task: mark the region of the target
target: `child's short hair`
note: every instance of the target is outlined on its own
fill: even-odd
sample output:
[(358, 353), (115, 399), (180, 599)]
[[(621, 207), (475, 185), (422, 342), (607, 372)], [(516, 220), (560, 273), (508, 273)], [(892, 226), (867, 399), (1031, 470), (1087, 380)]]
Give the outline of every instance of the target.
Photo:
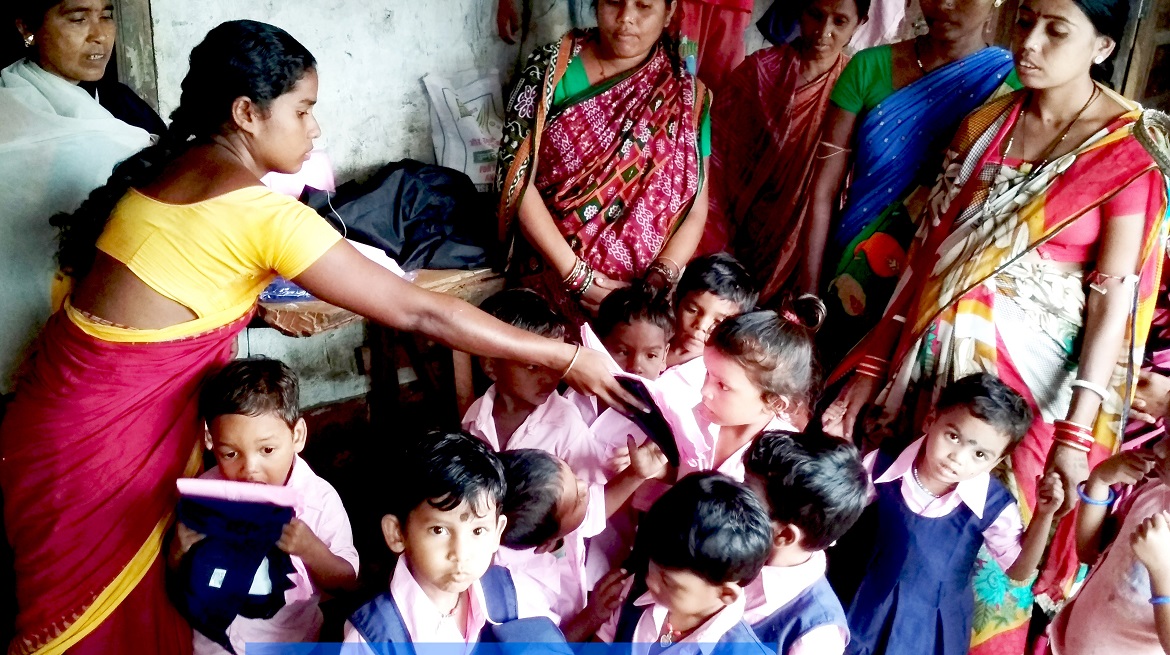
[[(811, 406), (815, 404), (819, 389), (819, 368), (815, 359), (813, 330), (801, 323), (790, 320), (771, 310), (759, 310), (730, 317), (719, 324), (711, 334), (708, 345), (734, 360), (743, 367), (752, 383), (763, 391), (765, 401), (771, 403), (780, 398), (790, 398)], [(794, 313), (790, 317), (801, 316)]]
[(762, 432), (749, 449), (745, 458), (745, 470), (762, 481), (772, 520), (796, 526), (803, 532), (802, 548), (811, 551), (824, 550), (844, 535), (860, 517), (868, 503), (868, 476), (856, 447), (849, 443), (812, 430), (802, 434), (780, 430)]
[(506, 488), (503, 467), (497, 455), (482, 441), (462, 432), (433, 431), (425, 435), (406, 449), (399, 461), (399, 465), (386, 496), (387, 513), (397, 517), (401, 525), (405, 525), (411, 512), (426, 502), (440, 511), (450, 511), (466, 501), (479, 515), (487, 512), (486, 502), (494, 504), (497, 511), (501, 510)]
[(291, 429), (300, 418), (299, 403), (299, 382), (296, 374), (280, 360), (256, 357), (234, 360), (204, 381), (199, 398), (200, 416), (208, 423), (220, 416), (232, 414), (255, 416), (272, 413), (280, 417)]
[(750, 311), (755, 308), (759, 293), (756, 283), (743, 265), (728, 253), (717, 253), (697, 258), (688, 263), (677, 285), (674, 296), (676, 309), (688, 295), (695, 293), (709, 292), (720, 298), (736, 303), (742, 312)]
[(654, 296), (640, 289), (633, 287), (626, 287), (612, 291), (601, 303), (593, 325), (599, 337), (606, 338), (619, 325), (637, 322), (646, 322), (661, 328), (668, 340), (673, 336), (675, 319), (673, 308), (664, 298)]
[(1033, 414), (1026, 400), (1015, 390), (995, 376), (987, 373), (977, 373), (966, 376), (948, 384), (941, 392), (935, 408), (937, 413), (959, 406), (966, 406), (971, 414), (1009, 437), (1009, 444), (1004, 454), (1008, 453), (1022, 440), (1033, 420)]
[(723, 474), (715, 472), (700, 472), (691, 474), (681, 479), (656, 501), (639, 525), (638, 533), (645, 556), (662, 567), (692, 572), (712, 584), (718, 585), (733, 582), (744, 586), (758, 575), (771, 554), (772, 530), (767, 515), (758, 500), (746, 487)]
[(507, 486), (502, 505), (508, 520), (502, 539), (502, 544), (511, 548), (520, 549), (539, 546), (549, 541), (560, 529), (556, 514), (556, 508), (563, 490), (561, 465), (557, 458), (551, 454), (537, 449), (518, 449), (498, 453), (503, 465)]
[(506, 323), (535, 334), (554, 339), (564, 339), (567, 330), (565, 319), (542, 297), (532, 290), (519, 288), (500, 291), (486, 298), (479, 306), (481, 310)]

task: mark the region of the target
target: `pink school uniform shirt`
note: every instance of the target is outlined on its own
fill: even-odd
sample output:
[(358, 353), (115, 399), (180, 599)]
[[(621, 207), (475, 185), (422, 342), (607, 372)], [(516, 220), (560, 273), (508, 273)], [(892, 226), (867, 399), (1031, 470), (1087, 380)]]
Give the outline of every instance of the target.
[[(351, 524), (340, 498), (332, 486), (314, 473), (303, 459), (297, 455), (294, 461), (290, 477), (284, 488), (294, 490), (299, 497), (294, 516), (302, 521), (324, 542), (331, 552), (349, 563), (357, 574), (359, 567), (358, 554), (353, 544)], [(320, 595), (308, 575), (296, 576), (297, 587), (286, 593), (286, 604), (271, 619), (254, 619), (237, 617), (228, 628), (227, 634), (236, 653), (243, 653), (246, 642), (313, 642), (318, 639), (323, 618), (319, 605)], [(198, 655), (206, 655), (228, 653), (220, 646), (195, 630), (194, 635), (194, 652)], [(201, 476), (200, 480), (225, 480), (219, 468), (213, 467)], [(294, 566), (299, 570), (304, 571), (303, 564), (294, 556)]]
[[(657, 645), (670, 609), (656, 602), (651, 592), (646, 592), (634, 602), (635, 606), (645, 608), (638, 621), (631, 641), (633, 655), (646, 655), (653, 645)], [(674, 644), (701, 644), (708, 647), (716, 643), (744, 617), (745, 605), (745, 596), (741, 594), (734, 602), (725, 606), (689, 635)], [(626, 581), (618, 608), (597, 633), (597, 638), (606, 643), (614, 643), (622, 606), (633, 584), (633, 578)]]
[[(799, 565), (787, 567), (765, 566), (760, 575), (745, 588), (745, 603), (744, 620), (750, 625), (754, 625), (767, 618), (825, 576), (827, 561), (824, 551), (813, 552), (808, 561)], [(786, 652), (777, 655), (842, 655), (850, 638), (847, 630), (835, 625), (825, 625), (814, 628), (800, 637)]]
[[(912, 466), (925, 440), (923, 436), (906, 448), (886, 471), (875, 480), (873, 474), (878, 451), (871, 452), (864, 458), (863, 463), (872, 481), (869, 493), (871, 503), (877, 495), (873, 485), (898, 482), (903, 500), (912, 512), (926, 518), (937, 518), (947, 516), (961, 505), (966, 505), (977, 517), (983, 517), (990, 480), (989, 472), (959, 483), (953, 491), (938, 498), (932, 496), (922, 489), (913, 478)], [(1021, 552), (1024, 528), (1018, 506), (1015, 502), (1009, 504), (983, 533), (984, 543), (993, 559), (1005, 570), (1012, 566)]]
[(534, 410), (517, 429), (502, 448), (492, 413), (497, 393), (493, 384), (484, 395), (473, 403), (465, 415), (462, 424), (464, 430), (488, 444), (494, 451), (532, 448), (550, 452), (566, 462), (579, 477), (589, 482), (604, 482), (606, 478), (602, 449), (575, 406), (559, 394), (552, 393), (545, 402)]
[(495, 558), (495, 563), (510, 569), (520, 596), (521, 582), (528, 581), (523, 588), (536, 590), (543, 601), (543, 608), (533, 608), (532, 614), (549, 616), (556, 623), (574, 617), (585, 607), (588, 593), (592, 588), (586, 577), (586, 540), (602, 532), (606, 526), (605, 491), (602, 485), (592, 484), (589, 490), (586, 512), (582, 523), (577, 529), (565, 536), (563, 546), (554, 552), (536, 554), (535, 549), (517, 550), (501, 547)]
[[(470, 646), (477, 642), (480, 632), (489, 620), (482, 586), (478, 580), (470, 585), (468, 597), (469, 603), (466, 624), (459, 627), (455, 617), (448, 616), (436, 606), (426, 594), (410, 571), (406, 555), (399, 558), (389, 584), (389, 588), (412, 643), (466, 644), (469, 648), (464, 652), (470, 652)], [(368, 643), (350, 622), (346, 621), (343, 628), (343, 643), (362, 644)], [(342, 652), (349, 653), (354, 652), (343, 647)], [(443, 653), (455, 653), (452, 649)]]
[(1148, 571), (1134, 555), (1130, 541), (1133, 534), (1142, 521), (1163, 510), (1170, 510), (1170, 489), (1158, 480), (1145, 483), (1128, 502), (1118, 534), (1104, 554), (1078, 594), (1056, 617), (1048, 630), (1051, 652), (1055, 655), (1151, 655), (1163, 653), (1156, 630), (1153, 607), (1149, 602), (1151, 591)]

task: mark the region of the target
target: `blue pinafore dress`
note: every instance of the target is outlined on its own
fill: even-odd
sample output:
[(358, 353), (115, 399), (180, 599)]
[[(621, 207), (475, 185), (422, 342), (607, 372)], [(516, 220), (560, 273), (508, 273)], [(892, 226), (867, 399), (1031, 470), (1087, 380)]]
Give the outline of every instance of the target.
[[(970, 649), (974, 603), (972, 584), (976, 556), (984, 541), (983, 533), (1014, 499), (1003, 485), (993, 477), (990, 481), (983, 516), (979, 517), (964, 503), (947, 515), (935, 518), (922, 517), (910, 510), (901, 494), (901, 478), (876, 485), (877, 498), (866, 511), (876, 513), (877, 532), (873, 552), (865, 575), (848, 611), (851, 639), (846, 653), (853, 655), (965, 655)], [(879, 451), (873, 475), (876, 480), (896, 459)]]

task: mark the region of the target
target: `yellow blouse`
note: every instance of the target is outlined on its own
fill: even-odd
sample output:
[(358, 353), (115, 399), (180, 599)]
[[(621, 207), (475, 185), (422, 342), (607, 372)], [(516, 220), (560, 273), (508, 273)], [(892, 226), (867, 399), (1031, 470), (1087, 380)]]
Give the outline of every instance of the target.
[(198, 203), (175, 205), (152, 199), (132, 189), (118, 202), (97, 244), (97, 248), (127, 266), (135, 275), (160, 294), (192, 310), (196, 319), (165, 328), (148, 330), (129, 329), (96, 322), (66, 303), (67, 315), (89, 335), (111, 342), (156, 342), (191, 336), (231, 323), (247, 313), (276, 274), (290, 279), (298, 276), (342, 238), (321, 216), (297, 201), (261, 186), (246, 187)]

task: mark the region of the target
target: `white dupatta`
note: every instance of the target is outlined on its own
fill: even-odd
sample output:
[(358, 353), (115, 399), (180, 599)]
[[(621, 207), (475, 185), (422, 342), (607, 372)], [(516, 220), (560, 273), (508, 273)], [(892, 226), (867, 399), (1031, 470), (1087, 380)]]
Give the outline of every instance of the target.
[(86, 92), (25, 58), (0, 71), (0, 393), (11, 392), (14, 373), (32, 341), (51, 313), (50, 286), (55, 270), (56, 235), (48, 220), (56, 213), (75, 210), (94, 188), (104, 185), (115, 165), (150, 144), (148, 132), (118, 120)]

